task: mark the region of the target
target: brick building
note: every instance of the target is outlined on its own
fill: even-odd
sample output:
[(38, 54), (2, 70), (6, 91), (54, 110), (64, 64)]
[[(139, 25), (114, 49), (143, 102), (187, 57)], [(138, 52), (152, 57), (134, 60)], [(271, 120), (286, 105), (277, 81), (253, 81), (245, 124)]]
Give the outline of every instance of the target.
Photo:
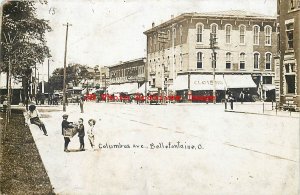
[(109, 66), (109, 73), (110, 85), (107, 90), (109, 94), (118, 94), (122, 93), (127, 94), (143, 93), (145, 92), (145, 81), (146, 83), (145, 71), (146, 67), (145, 66), (145, 58), (138, 58), (140, 59), (130, 60), (132, 61), (121, 62), (115, 65), (111, 66)]
[(144, 32), (147, 37), (147, 57), (148, 77), (151, 86), (158, 88), (166, 93), (175, 92), (186, 97), (188, 93), (195, 95), (204, 93), (211, 93), (213, 89), (213, 75), (214, 69), (212, 63), (212, 50), (210, 44), (210, 37), (216, 38), (215, 61), (215, 76), (217, 95), (219, 100), (223, 99), (226, 90), (232, 90), (236, 97), (243, 90), (264, 99), (268, 98), (275, 99), (274, 70), (274, 62), (273, 57), (276, 52), (277, 43), (276, 28), (276, 18), (238, 10), (236, 11), (228, 11), (213, 13), (185, 13), (171, 19), (157, 26), (153, 23), (152, 28)]
[(277, 65), (279, 71), (277, 71), (277, 81), (278, 85), (277, 89), (277, 99), (280, 100), (281, 105), (285, 108), (290, 107), (299, 110), (300, 108), (300, 69), (298, 67), (300, 60), (300, 0), (278, 0), (277, 3), (278, 25), (278, 43), (279, 57)]

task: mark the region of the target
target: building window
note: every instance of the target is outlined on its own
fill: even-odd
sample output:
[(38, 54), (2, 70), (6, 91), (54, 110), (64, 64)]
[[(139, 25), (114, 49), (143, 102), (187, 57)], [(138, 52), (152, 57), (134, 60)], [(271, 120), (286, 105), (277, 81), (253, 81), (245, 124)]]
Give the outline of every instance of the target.
[(266, 61), (265, 68), (266, 70), (270, 70), (271, 68), (271, 53), (266, 53)]
[(202, 52), (198, 52), (197, 55), (197, 68), (203, 68), (203, 53)]
[(245, 44), (245, 29), (246, 29), (244, 25), (241, 25), (240, 28), (240, 44)]
[(254, 53), (254, 69), (259, 69), (259, 53)]
[(150, 37), (150, 43), (149, 50), (151, 53), (152, 49), (152, 37)]
[(176, 28), (173, 28), (173, 38), (175, 42), (176, 36)]
[(271, 36), (272, 28), (270, 26), (266, 26), (265, 29), (265, 45), (271, 45)]
[(167, 43), (166, 44), (168, 48), (170, 46), (170, 42), (171, 38), (170, 30), (168, 30), (167, 33)]
[(197, 30), (197, 36), (196, 34), (197, 38), (197, 43), (202, 43), (203, 41), (203, 24), (197, 24), (196, 28)]
[(226, 36), (226, 43), (229, 44), (231, 43), (231, 25), (227, 25), (225, 26)]
[(212, 56), (212, 68), (216, 68), (217, 62), (216, 64), (217, 60), (217, 53), (216, 52), (211, 54)]
[(297, 0), (290, 0), (290, 8), (291, 10), (295, 9), (295, 6), (296, 2), (295, 1)]
[(245, 69), (245, 53), (240, 53), (240, 66), (239, 66), (241, 70)]
[(292, 49), (294, 48), (293, 41), (294, 28), (294, 24), (292, 23), (290, 23), (286, 25), (287, 40), (288, 48), (288, 49)]
[(258, 27), (257, 25), (253, 27), (253, 42), (254, 40), (253, 44), (255, 45), (258, 45), (259, 43), (259, 25)]
[(212, 24), (211, 26), (211, 30), (212, 38), (217, 38), (217, 32), (218, 28), (217, 24)]
[(231, 53), (229, 52), (227, 53), (226, 54), (226, 69), (231, 69)]
[(183, 40), (183, 34), (182, 29), (182, 25), (181, 25), (179, 30), (180, 32), (179, 31), (180, 35), (180, 44), (182, 44)]
[(156, 43), (157, 45), (156, 35), (154, 35), (154, 41), (153, 39), (154, 45), (154, 51), (156, 51)]
[(182, 53), (180, 53), (180, 72), (182, 69), (182, 62), (183, 64), (182, 59)]
[(286, 92), (290, 94), (295, 94), (296, 90), (295, 75), (285, 75), (286, 85)]

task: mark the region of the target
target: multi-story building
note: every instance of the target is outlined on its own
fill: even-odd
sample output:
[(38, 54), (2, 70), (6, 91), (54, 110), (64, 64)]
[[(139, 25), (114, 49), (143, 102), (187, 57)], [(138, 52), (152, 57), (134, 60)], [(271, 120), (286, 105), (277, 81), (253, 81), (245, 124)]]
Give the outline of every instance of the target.
[[(187, 93), (195, 95), (211, 93), (214, 87), (213, 76), (215, 72), (215, 88), (217, 91), (217, 97), (220, 101), (225, 95), (225, 91), (229, 89), (237, 95), (240, 91), (245, 90), (252, 94), (265, 99), (267, 95), (270, 98), (275, 98), (274, 71), (274, 62), (273, 57), (276, 52), (277, 43), (276, 28), (276, 18), (243, 11), (227, 11), (215, 13), (185, 13), (171, 19), (157, 26), (152, 22), (152, 28), (144, 32), (147, 37), (147, 55), (148, 77), (152, 87), (156, 87), (168, 93), (172, 91), (187, 97)], [(211, 44), (211, 37), (217, 42), (214, 48)]]
[(109, 68), (106, 66), (102, 66), (104, 67), (100, 67), (100, 81), (99, 79), (100, 84), (100, 88), (105, 89), (110, 85), (109, 78)]
[(145, 58), (140, 58), (138, 59), (132, 60), (124, 62), (121, 62), (115, 65), (111, 66), (109, 66), (109, 71), (110, 85), (108, 88), (108, 93), (111, 94), (118, 94), (122, 93), (127, 94), (134, 94), (138, 92), (143, 93), (145, 92), (145, 84), (146, 80), (145, 73), (145, 62), (146, 62)]
[(300, 60), (300, 0), (277, 0), (278, 26), (278, 39), (279, 61), (277, 66), (279, 70), (277, 75), (278, 85), (277, 89), (279, 89), (278, 92), (281, 105), (285, 108), (289, 107), (300, 111), (300, 68), (298, 67)]

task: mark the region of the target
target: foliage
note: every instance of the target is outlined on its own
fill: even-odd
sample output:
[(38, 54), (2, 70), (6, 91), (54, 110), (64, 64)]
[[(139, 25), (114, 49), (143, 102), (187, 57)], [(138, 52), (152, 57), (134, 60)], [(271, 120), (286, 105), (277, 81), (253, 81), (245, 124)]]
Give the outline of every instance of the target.
[[(66, 84), (71, 83), (74, 85), (72, 86), (76, 86), (84, 79), (90, 78), (87, 70), (87, 66), (82, 65), (78, 64), (71, 64), (73, 65), (69, 65), (66, 69)], [(51, 77), (49, 78), (49, 82), (54, 90), (62, 90), (63, 88), (63, 81), (64, 69), (62, 68), (58, 68), (54, 70)]]
[(42, 63), (44, 59), (51, 56), (49, 49), (46, 45), (45, 33), (51, 31), (51, 28), (46, 20), (42, 19), (38, 19), (36, 16), (36, 10), (34, 1), (7, 1), (3, 6), (3, 17), (2, 24), (1, 43), (2, 41), (1, 50), (1, 56), (3, 60), (3, 64), (1, 64), (0, 71), (8, 71), (8, 64), (11, 63), (12, 67), (12, 74), (16, 77), (28, 76), (29, 69), (38, 63)]

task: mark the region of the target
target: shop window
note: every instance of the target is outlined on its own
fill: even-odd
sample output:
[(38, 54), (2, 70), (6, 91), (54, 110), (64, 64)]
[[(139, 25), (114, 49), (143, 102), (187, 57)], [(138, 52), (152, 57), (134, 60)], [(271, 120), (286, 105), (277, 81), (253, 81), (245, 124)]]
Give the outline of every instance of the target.
[(241, 53), (240, 56), (240, 68), (241, 70), (245, 69), (245, 53)]
[(202, 52), (198, 52), (197, 55), (197, 68), (203, 68), (203, 63), (202, 65), (203, 60), (203, 56)]
[(272, 76), (264, 76), (263, 79), (263, 84), (272, 84)]
[(226, 54), (226, 69), (231, 69), (231, 53), (229, 52), (227, 53)]

